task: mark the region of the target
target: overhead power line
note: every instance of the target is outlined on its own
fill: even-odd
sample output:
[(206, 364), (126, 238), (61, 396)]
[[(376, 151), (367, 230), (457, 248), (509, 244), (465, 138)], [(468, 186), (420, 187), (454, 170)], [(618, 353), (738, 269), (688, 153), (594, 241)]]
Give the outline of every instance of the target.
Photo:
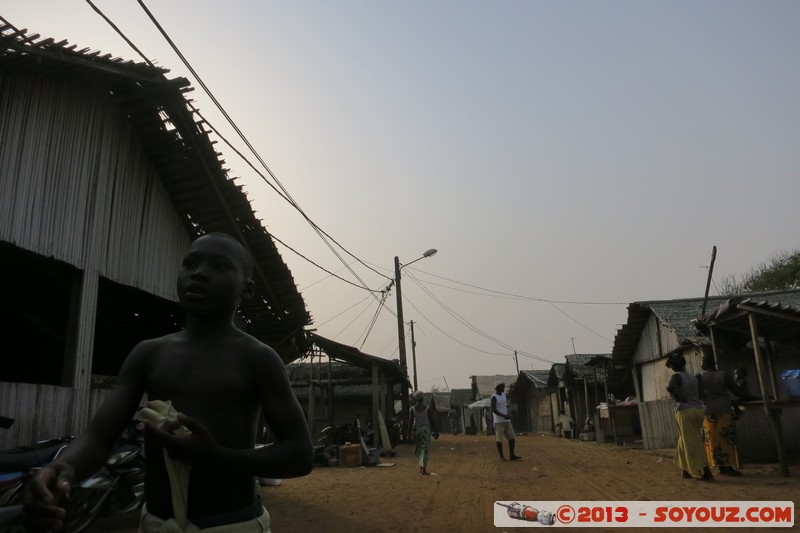
[[(479, 335), (488, 339), (511, 352), (516, 350), (506, 343), (484, 332), (456, 313), (440, 301), (419, 283), (413, 275), (407, 276), (414, 281), (438, 304), (442, 307), (458, 321)], [(509, 352), (499, 353), (486, 351), (466, 343), (446, 332), (429, 318), (404, 294), (404, 299), (431, 325), (447, 337), (461, 345), (471, 349), (488, 355), (499, 356), (508, 356)], [(531, 357), (535, 358), (548, 363), (552, 363), (553, 361), (530, 354)]]
[[(544, 303), (559, 304), (586, 305), (628, 305), (630, 302), (612, 302), (580, 301), (555, 300), (537, 297), (522, 295), (490, 289), (452, 279), (434, 274), (410, 267), (409, 270), (415, 270), (427, 275), (461, 285), (476, 289), (503, 297), (521, 300), (535, 301)], [(426, 283), (473, 294), (481, 294), (435, 283), (429, 281), (424, 281)], [(492, 294), (488, 294), (485, 296), (492, 296)]]
[[(360, 288), (375, 293), (367, 285), (347, 263), (333, 246), (331, 242), (365, 267), (388, 279), (392, 279), (371, 267), (344, 247), (320, 227), (307, 215), (272, 171), (201, 78), (147, 7), (142, 0), (138, 0), (139, 4), (173, 50), (193, 76), (207, 95), (280, 189), (280, 191), (237, 149), (193, 106), (189, 104), (193, 112), (197, 113), (201, 120), (211, 128), (213, 132), (258, 174), (266, 184), (272, 188), (277, 194), (299, 212), (320, 237), (332, 252), (361, 284), (357, 284), (335, 275), (339, 279)], [(148, 65), (154, 66), (147, 56), (97, 7), (89, 0), (85, 1), (141, 56)], [(333, 274), (280, 240), (276, 239), (283, 245), (316, 267), (328, 273)]]

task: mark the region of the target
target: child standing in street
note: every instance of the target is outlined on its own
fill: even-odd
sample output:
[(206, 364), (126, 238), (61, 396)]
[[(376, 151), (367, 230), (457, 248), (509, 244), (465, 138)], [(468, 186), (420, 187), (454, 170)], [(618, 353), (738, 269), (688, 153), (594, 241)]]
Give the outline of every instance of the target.
[[(167, 407), (160, 422), (149, 421), (146, 433), (146, 504), (142, 512), (140, 531), (220, 531), (255, 532), (269, 531), (269, 516), (256, 493), (255, 477), (286, 478), (308, 475), (313, 465), (313, 448), (304, 415), (291, 389), (284, 364), (274, 350), (236, 327), (233, 322), (240, 300), (253, 296), (253, 258), (237, 240), (227, 234), (213, 233), (196, 238), (183, 261), (177, 279), (177, 294), (187, 317), (184, 330), (137, 344), (123, 363), (116, 386), (98, 410), (85, 432), (56, 460), (39, 471), (26, 488), (25, 517), (30, 531), (60, 530), (65, 513), (58, 502), (75, 485), (101, 468), (146, 393), (150, 406)], [(260, 412), (276, 438), (270, 446), (254, 448)], [(187, 466), (184, 487), (175, 487), (174, 469)], [(172, 493), (183, 489), (188, 499), (177, 502)]]

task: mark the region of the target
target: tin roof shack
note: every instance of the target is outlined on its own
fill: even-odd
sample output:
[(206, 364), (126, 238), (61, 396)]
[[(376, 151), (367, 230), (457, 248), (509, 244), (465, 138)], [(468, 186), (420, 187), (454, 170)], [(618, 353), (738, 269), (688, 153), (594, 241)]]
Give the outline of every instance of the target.
[(275, 348), (286, 362), (305, 352), (304, 328), (311, 320), (290, 272), (239, 185), (226, 174), (207, 129), (184, 96), (191, 88), (186, 78), (166, 78), (166, 69), (126, 61), (18, 30), (0, 16), (0, 271), (7, 282), (0, 289), (3, 304), (0, 331), (5, 339), (24, 339), (24, 354), (6, 354), (0, 387), (0, 413), (18, 419), (11, 430), (0, 432), (0, 449), (45, 437), (82, 431), (106, 389), (91, 389), (92, 375), (116, 375), (127, 352), (140, 340), (180, 329), (182, 317), (175, 300), (175, 277), (183, 256), (194, 236), (219, 230), (238, 237), (255, 256), (257, 296), (240, 307), (240, 327)]
[(725, 301), (706, 317), (701, 317), (696, 324), (698, 329), (710, 337), (718, 368), (733, 373), (734, 368), (746, 368), (751, 379), (748, 388), (751, 393), (756, 393), (764, 400), (748, 403), (749, 408), (737, 423), (738, 435), (741, 455), (774, 459), (776, 455), (784, 475), (788, 475), (788, 458), (800, 454), (800, 393), (780, 382), (781, 374), (795, 372), (800, 366), (800, 291), (784, 291), (739, 297)]
[[(387, 426), (394, 417), (394, 399), (400, 397), (401, 386), (410, 386), (408, 379), (403, 374), (397, 360), (389, 360), (361, 352), (357, 348), (339, 343), (309, 332), (307, 337), (316, 349), (311, 355), (311, 363), (316, 356), (319, 362), (313, 365), (313, 374), (309, 372), (304, 391), (299, 380), (295, 382), (298, 398), (305, 394), (308, 418), (312, 432), (322, 429), (318, 424), (322, 422), (326, 425), (352, 423), (358, 416), (363, 427), (379, 428), (379, 412)], [(334, 373), (334, 365), (337, 361), (352, 368), (348, 370), (341, 366)], [(372, 447), (392, 448), (387, 443), (379, 442)]]
[(676, 446), (677, 436), (671, 399), (666, 389), (667, 383), (673, 372), (665, 366), (666, 357), (673, 352), (682, 352), (687, 362), (686, 371), (693, 374), (700, 370), (700, 362), (706, 347), (710, 347), (709, 340), (698, 333), (691, 321), (701, 314), (703, 298), (663, 301), (645, 301), (631, 303), (628, 307), (628, 320), (617, 333), (612, 351), (612, 366), (617, 370), (624, 370), (631, 375), (638, 401), (643, 447), (647, 449), (669, 448)]
[[(703, 298), (642, 302), (634, 302), (628, 306), (628, 321), (617, 333), (612, 353), (612, 364), (616, 370), (624, 366), (631, 373), (639, 402), (639, 413), (644, 447), (648, 449), (674, 447), (677, 440), (671, 398), (665, 389), (672, 372), (665, 365), (666, 356), (680, 351), (687, 360), (687, 372), (699, 373), (702, 355), (712, 350), (711, 339), (700, 331), (695, 325), (705, 305), (707, 309), (716, 309), (731, 297), (710, 297), (705, 303)], [(774, 444), (770, 443), (771, 435), (768, 421), (762, 416), (755, 416), (754, 410), (748, 410), (737, 423), (737, 440), (742, 461), (776, 460)], [(720, 369), (731, 372), (738, 367), (754, 368), (753, 350), (745, 345), (738, 349), (720, 357), (718, 363)], [(746, 295), (754, 300), (791, 301), (796, 305), (800, 291), (779, 293), (765, 293), (758, 295)], [(787, 344), (781, 349), (785, 358), (781, 364), (790, 365), (798, 363), (797, 345)], [(794, 427), (800, 428), (795, 422)]]
[(516, 381), (513, 400), (518, 406), (519, 417), (516, 429), (521, 432), (553, 432), (555, 427), (558, 411), (558, 398), (555, 389), (547, 386), (551, 370), (525, 370), (521, 371)]

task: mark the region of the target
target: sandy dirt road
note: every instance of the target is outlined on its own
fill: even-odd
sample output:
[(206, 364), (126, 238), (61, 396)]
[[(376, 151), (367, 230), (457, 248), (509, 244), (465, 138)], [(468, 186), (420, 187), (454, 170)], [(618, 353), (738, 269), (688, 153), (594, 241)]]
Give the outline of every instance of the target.
[[(701, 500), (768, 501), (797, 501), (800, 497), (800, 463), (791, 464), (789, 477), (781, 477), (777, 464), (744, 464), (744, 476), (737, 478), (718, 476), (715, 483), (681, 479), (680, 472), (671, 462), (673, 450), (650, 451), (615, 445), (562, 439), (548, 435), (518, 435), (517, 452), (524, 459), (517, 462), (502, 462), (498, 460), (493, 437), (443, 435), (433, 443), (429, 468), (435, 475), (420, 476), (410, 444), (398, 446), (396, 457), (380, 459), (386, 466), (351, 468), (339, 467), (317, 468), (307, 477), (282, 481), (281, 485), (259, 489), (272, 516), (273, 533), (432, 532), (454, 532), (531, 531), (527, 528), (499, 529), (494, 526), (494, 501), (637, 500), (695, 501)], [(107, 518), (97, 523), (94, 532), (116, 531), (131, 533), (136, 531), (135, 516)], [(601, 527), (593, 530), (627, 532), (637, 529)], [(724, 531), (720, 528), (692, 528), (691, 531)], [(796, 507), (794, 529), (800, 529)]]

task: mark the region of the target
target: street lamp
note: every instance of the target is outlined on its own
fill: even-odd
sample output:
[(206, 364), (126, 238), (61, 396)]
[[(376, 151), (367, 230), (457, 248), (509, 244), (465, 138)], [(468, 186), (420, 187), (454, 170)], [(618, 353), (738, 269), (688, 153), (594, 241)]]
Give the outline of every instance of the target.
[[(408, 378), (404, 323), (402, 305), (401, 282), (401, 268), (409, 265), (424, 258), (431, 257), (437, 253), (437, 249), (430, 249), (424, 252), (422, 256), (404, 265), (400, 264), (398, 256), (394, 257), (395, 273), (395, 278), (397, 305), (398, 332), (399, 344), (399, 352), (401, 373), (403, 377)], [(401, 403), (402, 413), (401, 417), (404, 429), (408, 427), (409, 397), (408, 389), (404, 382), (401, 385)]]

